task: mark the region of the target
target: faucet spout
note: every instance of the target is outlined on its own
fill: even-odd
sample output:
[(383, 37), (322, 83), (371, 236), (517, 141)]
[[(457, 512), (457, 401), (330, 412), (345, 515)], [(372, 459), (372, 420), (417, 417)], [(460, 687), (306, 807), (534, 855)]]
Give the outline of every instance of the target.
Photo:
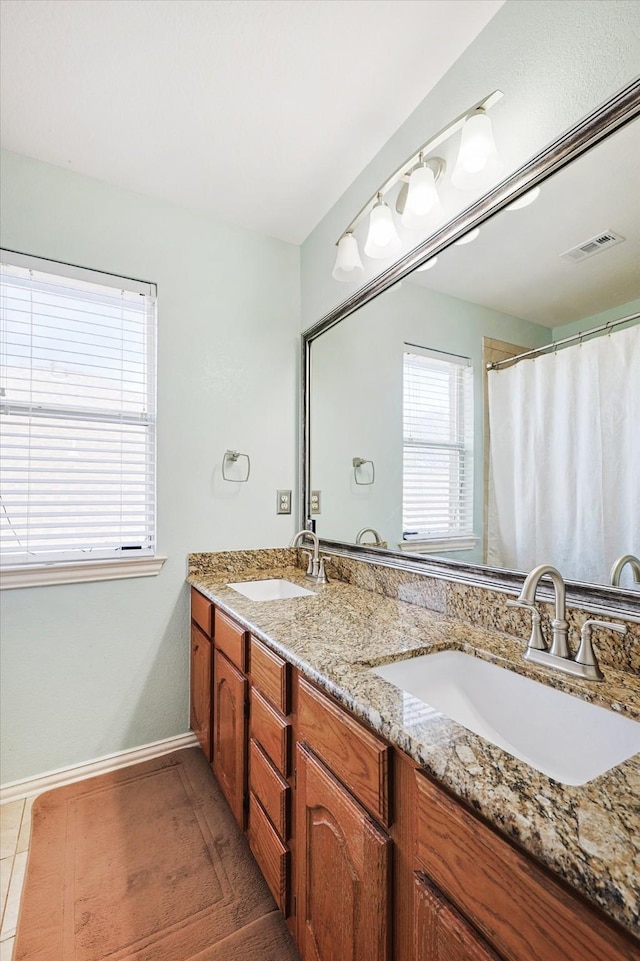
[(626, 554), (617, 559), (613, 564), (610, 575), (611, 586), (619, 586), (621, 576), (623, 568), (627, 565), (631, 568), (635, 582), (640, 584), (640, 559), (631, 554)]
[(290, 547), (298, 547), (300, 542), (304, 542), (305, 539), (309, 539), (313, 545), (313, 554), (309, 557), (310, 562), (307, 571), (306, 576), (315, 579), (318, 575), (320, 566), (319, 549), (319, 540), (317, 535), (314, 531), (303, 529), (295, 534), (290, 543)]
[(550, 565), (540, 565), (532, 570), (526, 577), (518, 599), (522, 603), (531, 605), (535, 603), (535, 597), (538, 585), (542, 577), (547, 576), (551, 579), (555, 592), (555, 617), (552, 623), (552, 643), (549, 653), (564, 658), (571, 657), (567, 641), (568, 623), (566, 619), (566, 593), (565, 584), (561, 575), (557, 569)]

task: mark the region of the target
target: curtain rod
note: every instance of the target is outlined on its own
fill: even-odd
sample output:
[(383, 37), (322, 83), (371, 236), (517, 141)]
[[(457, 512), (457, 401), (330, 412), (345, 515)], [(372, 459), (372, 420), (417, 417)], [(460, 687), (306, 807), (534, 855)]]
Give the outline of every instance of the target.
[(486, 364), (486, 369), (489, 370), (497, 369), (507, 364), (511, 364), (519, 361), (525, 358), (556, 349), (558, 347), (583, 338), (605, 331), (622, 324), (640, 319), (640, 311), (617, 320), (612, 321), (592, 329), (583, 331), (560, 340), (522, 353), (506, 359)]

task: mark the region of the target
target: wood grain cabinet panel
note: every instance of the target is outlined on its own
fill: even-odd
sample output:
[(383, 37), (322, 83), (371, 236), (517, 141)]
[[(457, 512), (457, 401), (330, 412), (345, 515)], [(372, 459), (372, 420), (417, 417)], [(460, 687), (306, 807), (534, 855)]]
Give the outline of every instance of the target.
[(282, 913), (287, 917), (289, 909), (289, 852), (280, 839), (255, 796), (250, 792), (249, 799), (249, 820), (247, 837), (252, 851), (275, 900)]
[(288, 776), (290, 765), (290, 750), (291, 726), (266, 700), (258, 691), (252, 689), (251, 694), (250, 729), (251, 735), (262, 747), (275, 766), (284, 777)]
[(212, 760), (211, 724), (212, 702), (211, 698), (212, 686), (212, 641), (192, 622), (191, 629), (190, 690), (190, 726), (197, 737), (208, 761)]
[(223, 652), (231, 663), (244, 673), (246, 673), (247, 665), (247, 644), (248, 634), (242, 627), (216, 608), (214, 618), (214, 639), (216, 648)]
[(192, 620), (196, 622), (201, 629), (208, 637), (212, 637), (213, 619), (213, 604), (198, 591), (194, 588), (191, 588), (191, 614)]
[(247, 734), (246, 715), (247, 679), (216, 649), (214, 653), (213, 770), (230, 807), (240, 827), (244, 829), (244, 802), (246, 786), (246, 740)]
[(390, 899), (391, 841), (342, 785), (313, 754), (301, 744), (296, 749), (297, 782), (296, 816), (298, 944), (304, 961), (390, 961)]
[(335, 704), (305, 680), (300, 677), (298, 699), (298, 739), (307, 743), (374, 816), (386, 826), (390, 824), (389, 784), (389, 747), (355, 720), (349, 713)]
[(458, 913), (423, 876), (415, 875), (414, 888), (414, 961), (502, 961), (486, 942)]
[(482, 933), (493, 948), (509, 961), (639, 961), (639, 950), (597, 913), (587, 907), (531, 860), (421, 774), (416, 772), (417, 794), (416, 857), (418, 868), (426, 873), (472, 924)]
[(290, 666), (282, 659), (252, 635), (250, 660), (252, 685), (256, 687), (283, 715), (288, 715), (290, 706)]
[(257, 797), (282, 840), (287, 841), (289, 834), (290, 787), (271, 763), (266, 754), (255, 740), (251, 738), (249, 748), (249, 790)]

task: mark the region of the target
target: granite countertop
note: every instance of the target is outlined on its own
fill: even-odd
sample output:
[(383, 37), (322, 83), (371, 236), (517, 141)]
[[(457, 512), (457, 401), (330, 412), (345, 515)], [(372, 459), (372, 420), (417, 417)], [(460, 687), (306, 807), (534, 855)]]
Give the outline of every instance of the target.
[[(603, 683), (588, 683), (528, 665), (522, 658), (525, 642), (509, 635), (479, 628), (407, 602), (390, 598), (335, 579), (319, 588), (306, 581), (290, 550), (191, 555), (188, 581), (363, 720), (550, 869), (638, 937), (640, 925), (640, 753), (581, 787), (560, 784), (368, 671), (371, 666), (439, 650), (460, 650), (483, 658), (640, 720), (640, 685), (636, 675), (608, 667)], [(254, 602), (227, 586), (229, 582), (280, 577), (313, 589), (315, 595), (275, 601)]]

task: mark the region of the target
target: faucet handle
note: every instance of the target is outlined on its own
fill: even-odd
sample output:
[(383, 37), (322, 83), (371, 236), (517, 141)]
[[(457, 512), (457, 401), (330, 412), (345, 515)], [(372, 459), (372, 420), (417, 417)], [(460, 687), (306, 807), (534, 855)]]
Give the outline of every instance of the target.
[(308, 550), (302, 550), (301, 553), (308, 558), (306, 574), (307, 577), (313, 576), (314, 572), (313, 569), (313, 552)]
[(319, 561), (319, 566), (316, 579), (316, 584), (327, 584), (329, 580), (326, 574), (325, 565), (327, 562), (332, 563), (332, 557), (328, 555), (321, 555)]
[(507, 607), (514, 607), (523, 608), (530, 611), (532, 616), (532, 630), (528, 645), (528, 649), (547, 651), (547, 646), (542, 635), (540, 614), (536, 606), (519, 600), (507, 600)]
[(584, 665), (590, 669), (593, 676), (599, 679), (603, 677), (598, 665), (591, 638), (591, 628), (598, 627), (607, 630), (611, 630), (624, 635), (628, 630), (626, 625), (616, 622), (606, 622), (594, 619), (588, 619), (584, 624), (581, 630), (581, 636), (580, 645), (574, 659), (578, 663)]

